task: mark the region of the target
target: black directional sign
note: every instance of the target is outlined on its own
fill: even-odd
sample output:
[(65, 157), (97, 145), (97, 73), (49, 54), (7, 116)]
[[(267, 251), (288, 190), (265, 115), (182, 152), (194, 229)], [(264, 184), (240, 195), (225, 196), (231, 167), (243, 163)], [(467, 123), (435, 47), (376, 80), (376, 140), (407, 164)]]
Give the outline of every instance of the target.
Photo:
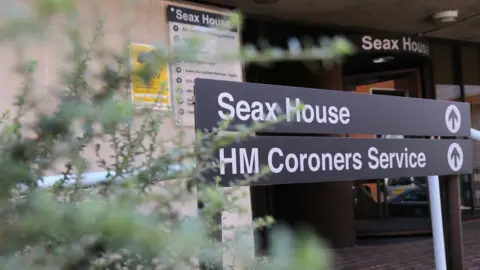
[(228, 186), (232, 181), (245, 179), (244, 175), (257, 175), (266, 165), (270, 171), (268, 177), (250, 185), (264, 185), (353, 180), (386, 178), (408, 176), (446, 175), (453, 174), (468, 174), (472, 172), (472, 160), (473, 148), (471, 140), (440, 140), (418, 139), (375, 139), (320, 137), (264, 136), (258, 136), (219, 150), (217, 156), (220, 166), (214, 170), (207, 173), (207, 177), (221, 176), (222, 184)]
[[(217, 126), (222, 119), (233, 118), (233, 124), (244, 124), (248, 125), (254, 122), (276, 121), (281, 116), (287, 116), (286, 120), (270, 128), (269, 132), (299, 134), (365, 134), (468, 137), (470, 133), (470, 107), (467, 103), (378, 95), (371, 95), (347, 92), (261, 84), (232, 82), (201, 79), (195, 79), (196, 128), (201, 129), (210, 129)], [(293, 114), (286, 114), (293, 111)]]

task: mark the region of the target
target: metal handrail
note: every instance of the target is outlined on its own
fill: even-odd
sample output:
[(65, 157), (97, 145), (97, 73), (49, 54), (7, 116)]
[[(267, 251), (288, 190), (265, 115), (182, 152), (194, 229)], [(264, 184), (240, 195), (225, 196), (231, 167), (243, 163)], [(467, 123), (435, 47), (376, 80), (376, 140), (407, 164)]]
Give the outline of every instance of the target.
[(476, 141), (480, 141), (480, 131), (475, 129), (471, 129), (470, 132), (470, 138)]
[[(115, 172), (101, 171), (96, 172), (88, 172), (81, 175), (80, 184), (83, 187), (92, 187), (106, 182), (110, 175), (110, 178), (115, 176)], [(166, 178), (161, 180), (171, 180), (175, 178), (180, 173), (194, 168), (194, 164), (183, 164), (185, 165), (178, 164), (175, 164), (168, 166), (167, 171)], [(50, 188), (58, 182), (62, 181), (66, 177), (63, 175), (54, 175), (52, 176), (46, 176), (36, 182), (39, 188)], [(76, 176), (72, 175), (67, 177), (67, 179), (64, 184), (66, 186), (70, 185), (77, 184)], [(136, 175), (137, 172), (130, 175), (132, 176)], [(120, 183), (123, 179), (117, 179)]]

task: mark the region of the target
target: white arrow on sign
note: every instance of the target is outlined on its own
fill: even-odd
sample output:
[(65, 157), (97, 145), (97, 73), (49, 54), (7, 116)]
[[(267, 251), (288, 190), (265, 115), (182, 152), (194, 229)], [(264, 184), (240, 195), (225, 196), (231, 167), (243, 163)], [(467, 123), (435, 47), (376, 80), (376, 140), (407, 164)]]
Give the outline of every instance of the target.
[(447, 107), (445, 115), (445, 123), (448, 129), (451, 133), (456, 133), (459, 131), (461, 124), (461, 115), (459, 111), (458, 107), (452, 104)]
[(447, 153), (448, 164), (453, 171), (459, 171), (461, 168), (463, 164), (463, 152), (459, 144), (455, 143), (452, 143), (449, 147)]

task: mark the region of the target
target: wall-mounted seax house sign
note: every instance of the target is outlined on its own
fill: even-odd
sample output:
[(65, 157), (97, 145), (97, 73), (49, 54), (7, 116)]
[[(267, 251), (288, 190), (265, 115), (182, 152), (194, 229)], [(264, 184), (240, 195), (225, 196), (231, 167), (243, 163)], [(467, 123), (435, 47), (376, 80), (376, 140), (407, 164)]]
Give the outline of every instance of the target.
[(356, 45), (359, 52), (369, 52), (373, 53), (377, 52), (382, 53), (395, 53), (414, 54), (422, 56), (429, 57), (431, 53), (428, 41), (422, 38), (413, 36), (394, 36), (376, 35), (366, 34), (364, 35), (350, 36), (351, 41)]

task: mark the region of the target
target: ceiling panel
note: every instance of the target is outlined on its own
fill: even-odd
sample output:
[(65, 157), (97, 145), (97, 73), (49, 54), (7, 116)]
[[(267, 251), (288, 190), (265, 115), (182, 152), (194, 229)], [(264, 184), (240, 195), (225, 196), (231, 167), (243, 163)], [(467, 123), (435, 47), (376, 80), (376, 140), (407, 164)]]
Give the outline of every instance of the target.
[[(480, 13), (480, 0), (333, 0), (280, 0), (274, 4), (257, 4), (252, 0), (208, 0), (206, 1), (232, 5), (245, 12), (288, 20), (300, 21), (318, 24), (333, 25), (348, 27), (376, 29), (403, 33), (416, 34), (426, 32), (428, 36), (475, 41), (480, 41), (480, 35), (479, 28), (480, 18), (475, 16)], [(449, 25), (436, 25), (429, 18), (434, 13), (447, 9), (459, 9), (460, 22)], [(473, 17), (462, 22), (461, 20), (469, 17)]]
[(440, 29), (429, 34), (430, 36), (437, 37), (451, 38), (456, 39), (470, 41), (480, 41), (480, 15), (472, 17), (467, 20), (459, 22), (446, 28)]

